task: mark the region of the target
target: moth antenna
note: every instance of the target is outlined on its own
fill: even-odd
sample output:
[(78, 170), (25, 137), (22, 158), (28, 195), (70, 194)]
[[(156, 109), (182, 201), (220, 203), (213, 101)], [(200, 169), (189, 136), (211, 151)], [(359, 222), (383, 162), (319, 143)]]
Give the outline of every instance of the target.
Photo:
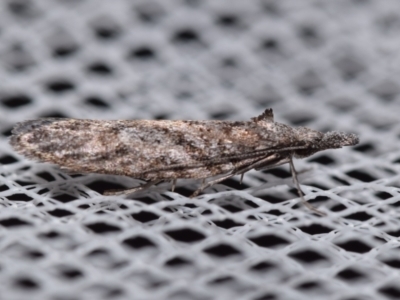
[(267, 108), (262, 114), (256, 117), (251, 118), (252, 121), (256, 122), (261, 121), (270, 122), (274, 122), (274, 117), (272, 108)]
[(326, 216), (326, 213), (323, 212), (319, 210), (312, 205), (304, 199), (304, 194), (300, 187), (297, 177), (297, 173), (294, 166), (293, 159), (293, 155), (291, 155), (289, 160), (292, 177), (295, 184), (296, 185), (299, 196), (301, 199), (302, 204), (315, 213), (322, 216)]

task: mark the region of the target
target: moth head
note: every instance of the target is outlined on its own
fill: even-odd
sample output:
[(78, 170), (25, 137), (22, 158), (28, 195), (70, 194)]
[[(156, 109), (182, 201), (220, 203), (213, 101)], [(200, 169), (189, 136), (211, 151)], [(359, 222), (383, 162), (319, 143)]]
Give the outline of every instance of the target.
[(302, 133), (306, 138), (306, 143), (307, 147), (305, 149), (295, 150), (295, 157), (300, 158), (307, 157), (319, 151), (330, 149), (335, 149), (340, 148), (346, 146), (351, 146), (355, 145), (359, 143), (359, 139), (357, 135), (352, 133), (336, 132), (331, 132), (323, 133), (316, 131), (310, 131), (306, 134)]
[(359, 143), (359, 139), (357, 135), (356, 134), (340, 132), (327, 132), (329, 133), (325, 133), (323, 138), (321, 142), (321, 146), (325, 149), (333, 149), (340, 148), (346, 146), (351, 146), (355, 145)]

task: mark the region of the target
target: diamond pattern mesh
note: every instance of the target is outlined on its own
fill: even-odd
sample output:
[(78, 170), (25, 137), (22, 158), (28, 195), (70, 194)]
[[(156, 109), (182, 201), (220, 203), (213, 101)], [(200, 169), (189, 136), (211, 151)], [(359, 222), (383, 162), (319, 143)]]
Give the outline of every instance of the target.
[[(400, 208), (399, 95), (400, 3), (394, 0), (225, 1), (175, 0), (128, 1), (62, 0), (5, 0), (0, 4), (0, 299), (7, 299), (251, 299), (398, 299), (400, 295)], [(51, 165), (29, 161), (17, 155), (7, 143), (11, 128), (18, 121), (43, 117), (62, 117), (108, 119), (219, 119), (246, 120), (257, 115), (268, 107), (274, 108), (275, 120), (295, 126), (302, 125), (323, 131), (338, 130), (360, 134), (361, 145), (322, 153), (295, 162), (306, 199), (328, 214), (324, 217), (316, 216), (300, 205), (287, 165), (264, 172), (252, 171), (245, 175), (243, 184), (236, 178), (210, 188), (195, 200), (187, 198), (200, 183), (180, 180), (174, 193), (168, 184), (162, 184), (141, 195), (106, 197), (101, 194), (105, 189), (129, 187), (140, 183), (135, 179), (113, 176), (68, 174)]]

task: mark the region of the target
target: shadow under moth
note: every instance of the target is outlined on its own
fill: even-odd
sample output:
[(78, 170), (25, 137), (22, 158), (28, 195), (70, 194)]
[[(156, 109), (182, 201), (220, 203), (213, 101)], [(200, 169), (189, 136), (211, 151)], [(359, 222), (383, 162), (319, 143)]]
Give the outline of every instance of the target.
[(174, 189), (177, 178), (203, 179), (202, 185), (193, 193), (192, 197), (196, 196), (206, 188), (236, 175), (242, 175), (251, 169), (262, 170), (289, 163), (293, 179), (303, 203), (315, 213), (324, 214), (304, 200), (293, 164), (293, 158), (304, 158), (322, 150), (339, 148), (358, 144), (359, 140), (357, 135), (351, 133), (333, 132), (324, 133), (304, 127), (292, 127), (274, 121), (272, 109), (266, 109), (262, 114), (247, 121), (230, 121), (208, 120), (202, 121), (180, 120), (95, 120), (48, 118), (25, 121), (17, 124), (13, 129), (10, 143), (17, 152), (31, 159), (57, 164), (62, 168), (78, 173), (97, 173), (127, 176), (147, 181), (140, 186), (124, 190), (106, 190), (105, 195), (127, 194), (139, 191), (164, 181), (172, 181)]

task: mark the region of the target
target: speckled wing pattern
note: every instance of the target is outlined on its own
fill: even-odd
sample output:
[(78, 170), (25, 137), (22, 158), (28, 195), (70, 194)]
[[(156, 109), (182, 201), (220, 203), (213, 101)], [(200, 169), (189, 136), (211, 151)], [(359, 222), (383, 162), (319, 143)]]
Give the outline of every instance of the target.
[(286, 163), (290, 163), (293, 178), (303, 203), (315, 213), (324, 214), (305, 201), (297, 179), (292, 159), (294, 157), (304, 158), (322, 150), (358, 144), (358, 137), (354, 134), (335, 132), (324, 133), (303, 127), (294, 128), (274, 121), (272, 109), (266, 109), (263, 114), (248, 121), (235, 122), (231, 121), (184, 121), (162, 120), (120, 120), (112, 121), (69, 119), (46, 119), (26, 121), (16, 125), (12, 132), (10, 143), (16, 151), (32, 159), (58, 164), (62, 168), (81, 173), (97, 173), (130, 176), (134, 178), (146, 180), (145, 184), (125, 190), (106, 191), (104, 195), (114, 195), (131, 193), (145, 189), (162, 181), (173, 181), (173, 188), (177, 179), (182, 178), (204, 179), (218, 175), (223, 176), (204, 183), (193, 193), (192, 197), (196, 196), (207, 187), (239, 174), (243, 174), (252, 169), (260, 170), (277, 166)]
[(275, 152), (290, 147), (304, 148), (305, 142), (295, 138), (293, 130), (288, 126), (273, 122), (272, 111), (268, 111), (250, 121), (238, 122), (224, 121), (123, 120), (115, 121), (68, 119), (43, 119), (21, 122), (14, 129), (10, 144), (19, 152), (30, 158), (57, 164), (63, 168), (82, 173), (97, 173), (123, 175), (145, 180), (187, 178), (205, 178), (220, 174), (228, 173), (253, 163)]

